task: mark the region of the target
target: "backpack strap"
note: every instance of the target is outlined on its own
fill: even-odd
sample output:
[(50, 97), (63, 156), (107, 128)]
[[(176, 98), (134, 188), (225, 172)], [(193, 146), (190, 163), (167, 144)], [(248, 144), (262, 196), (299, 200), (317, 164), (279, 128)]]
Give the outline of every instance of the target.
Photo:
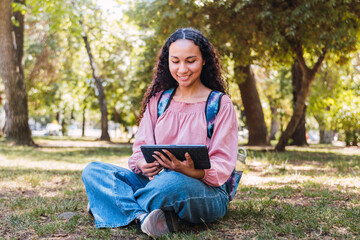
[(221, 103), (221, 99), (224, 94), (224, 93), (217, 91), (213, 90), (209, 95), (207, 100), (205, 108), (205, 112), (207, 124), (207, 134), (209, 138), (211, 138), (213, 133), (214, 127), (214, 122), (218, 112), (220, 108)]
[[(214, 91), (211, 91), (206, 102), (205, 111), (206, 118), (207, 124), (207, 135), (210, 139), (212, 137), (214, 126), (214, 122), (221, 105), (221, 99), (224, 94), (224, 93), (218, 91), (212, 90)], [(175, 93), (176, 88), (171, 88), (166, 90), (161, 94), (161, 95), (158, 101), (157, 108), (157, 116), (158, 118), (165, 112), (169, 105)]]
[(165, 112), (169, 105), (171, 100), (173, 97), (175, 93), (176, 88), (171, 88), (166, 90), (161, 94), (161, 95), (158, 101), (157, 108), (157, 116), (158, 118)]

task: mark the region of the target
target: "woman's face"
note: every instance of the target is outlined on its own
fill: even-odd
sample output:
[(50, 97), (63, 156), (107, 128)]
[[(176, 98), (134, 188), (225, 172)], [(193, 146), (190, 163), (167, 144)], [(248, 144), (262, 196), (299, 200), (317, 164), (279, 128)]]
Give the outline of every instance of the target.
[(206, 64), (202, 57), (201, 51), (197, 45), (195, 45), (193, 41), (185, 39), (179, 39), (171, 44), (169, 48), (169, 66), (170, 72), (172, 76), (178, 83), (180, 87), (190, 87), (194, 85), (194, 83), (200, 83), (200, 77), (203, 65)]

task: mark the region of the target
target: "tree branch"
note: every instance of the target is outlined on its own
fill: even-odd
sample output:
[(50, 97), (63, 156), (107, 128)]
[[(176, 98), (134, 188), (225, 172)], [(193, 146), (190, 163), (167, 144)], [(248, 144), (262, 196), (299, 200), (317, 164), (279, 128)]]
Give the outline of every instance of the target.
[(303, 49), (301, 45), (302, 44), (298, 42), (295, 44), (290, 46), (296, 55), (296, 57), (299, 63), (300, 68), (302, 69), (303, 73), (310, 71), (309, 67), (306, 64), (303, 54)]
[(311, 70), (314, 74), (318, 71), (326, 55), (327, 51), (328, 50), (324, 47), (320, 56), (314, 66)]

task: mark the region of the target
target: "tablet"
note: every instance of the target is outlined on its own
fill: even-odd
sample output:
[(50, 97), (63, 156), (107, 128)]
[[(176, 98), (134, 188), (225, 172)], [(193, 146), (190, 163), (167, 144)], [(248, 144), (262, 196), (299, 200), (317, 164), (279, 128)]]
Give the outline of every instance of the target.
[(155, 150), (163, 153), (161, 149), (165, 149), (171, 152), (175, 157), (181, 161), (185, 161), (185, 153), (188, 152), (194, 162), (194, 167), (197, 169), (208, 169), (211, 167), (208, 152), (206, 145), (141, 145), (140, 148), (144, 156), (145, 160), (149, 163), (154, 162), (156, 159), (152, 156)]

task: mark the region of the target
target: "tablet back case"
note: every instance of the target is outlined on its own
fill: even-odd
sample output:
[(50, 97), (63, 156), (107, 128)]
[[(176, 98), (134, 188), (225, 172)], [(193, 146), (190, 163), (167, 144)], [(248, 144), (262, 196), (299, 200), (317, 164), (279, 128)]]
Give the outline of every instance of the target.
[(162, 149), (165, 149), (171, 152), (175, 157), (181, 161), (185, 161), (185, 153), (188, 152), (193, 160), (194, 161), (194, 165), (196, 169), (208, 169), (211, 167), (207, 147), (204, 145), (183, 145), (185, 146), (179, 145), (142, 145), (140, 148), (147, 162), (152, 162), (156, 160), (152, 155), (154, 154), (154, 151), (158, 151)]

